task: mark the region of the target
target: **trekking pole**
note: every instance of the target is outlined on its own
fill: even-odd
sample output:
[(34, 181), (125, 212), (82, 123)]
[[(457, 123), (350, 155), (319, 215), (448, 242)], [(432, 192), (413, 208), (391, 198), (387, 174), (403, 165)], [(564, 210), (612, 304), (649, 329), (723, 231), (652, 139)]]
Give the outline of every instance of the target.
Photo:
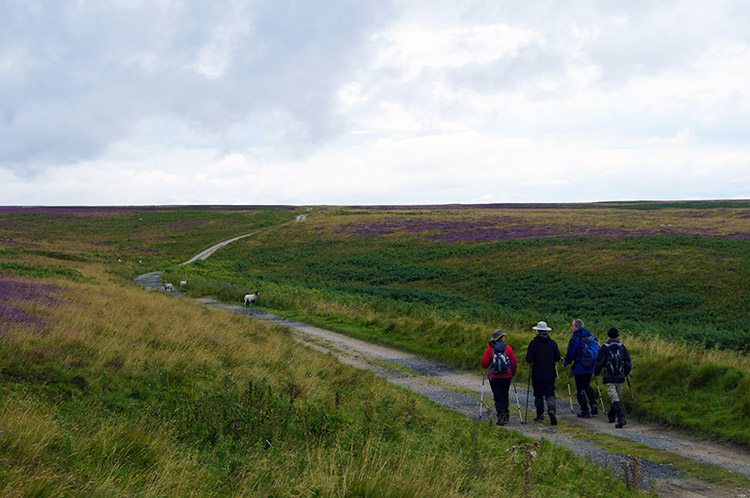
[(572, 402), (572, 395), (570, 383), (569, 376), (567, 368), (565, 369), (566, 373), (567, 385), (568, 386), (569, 396), (570, 409), (572, 414), (575, 413)]
[(640, 424), (640, 419), (632, 388), (629, 377), (628, 375), (626, 378), (631, 393), (631, 397), (634, 404), (634, 407), (638, 421)]
[(484, 404), (483, 406), (484, 387), (486, 374), (486, 370), (483, 369), (482, 380), (482, 387), (480, 400), (479, 413), (479, 418), (480, 422), (482, 421)]
[(525, 409), (525, 420), (528, 420), (528, 406), (530, 389), (531, 381), (531, 367), (530, 365), (528, 384), (527, 389), (527, 393)]
[(520, 406), (520, 402), (518, 393), (516, 387), (515, 379), (513, 377), (512, 380), (513, 386), (517, 401), (517, 404), (519, 412), (520, 421), (522, 425), (526, 423), (525, 422)]
[(601, 392), (596, 375), (592, 376), (594, 377), (601, 404), (602, 408), (602, 412), (604, 412), (605, 411), (603, 399)]

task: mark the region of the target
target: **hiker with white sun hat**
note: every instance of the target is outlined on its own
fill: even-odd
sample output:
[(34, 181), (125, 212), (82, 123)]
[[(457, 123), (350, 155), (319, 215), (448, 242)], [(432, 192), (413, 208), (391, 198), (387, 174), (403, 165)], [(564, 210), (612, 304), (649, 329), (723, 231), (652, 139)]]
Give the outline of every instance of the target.
[[(556, 410), (555, 385), (556, 375), (556, 364), (561, 358), (558, 345), (549, 335), (551, 329), (544, 320), (531, 328), (538, 332), (527, 348), (526, 361), (531, 364), (530, 382), (533, 386), (534, 400), (537, 415), (534, 421), (539, 422), (544, 421), (544, 406), (546, 401), (548, 414), (552, 425), (557, 425)], [(528, 395), (526, 408), (528, 411)]]

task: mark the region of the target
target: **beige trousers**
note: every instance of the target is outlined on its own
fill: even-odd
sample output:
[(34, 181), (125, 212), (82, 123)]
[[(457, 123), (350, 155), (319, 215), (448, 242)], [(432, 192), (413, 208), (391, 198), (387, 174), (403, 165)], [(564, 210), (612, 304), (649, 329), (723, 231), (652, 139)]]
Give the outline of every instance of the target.
[(612, 403), (619, 402), (621, 397), (623, 384), (621, 383), (614, 383), (610, 384), (605, 384), (609, 398)]

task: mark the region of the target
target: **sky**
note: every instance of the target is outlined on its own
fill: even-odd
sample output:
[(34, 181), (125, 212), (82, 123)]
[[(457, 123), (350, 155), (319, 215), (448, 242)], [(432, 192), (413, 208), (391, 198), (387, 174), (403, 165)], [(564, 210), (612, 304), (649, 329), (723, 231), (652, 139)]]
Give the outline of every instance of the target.
[(149, 205), (218, 204), (353, 205), (719, 199), (750, 199), (750, 3), (745, 0), (523, 0), (228, 0), (207, 2), (200, 0), (0, 0), (0, 205)]

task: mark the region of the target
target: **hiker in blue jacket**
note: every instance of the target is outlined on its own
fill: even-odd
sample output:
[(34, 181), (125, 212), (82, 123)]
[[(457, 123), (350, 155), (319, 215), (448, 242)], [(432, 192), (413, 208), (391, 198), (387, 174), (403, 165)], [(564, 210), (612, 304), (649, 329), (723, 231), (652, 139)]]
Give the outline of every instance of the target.
[(595, 369), (594, 364), (598, 350), (592, 359), (590, 366), (583, 364), (587, 361), (584, 357), (586, 348), (585, 343), (592, 341), (598, 346), (595, 336), (589, 331), (585, 329), (582, 319), (575, 319), (571, 326), (572, 336), (569, 341), (566, 355), (563, 364), (565, 367), (572, 363), (571, 371), (574, 376), (575, 380), (577, 395), (577, 400), (582, 410), (576, 415), (581, 418), (589, 418), (593, 415), (598, 414), (595, 393), (593, 389), (590, 385), (591, 379)]

